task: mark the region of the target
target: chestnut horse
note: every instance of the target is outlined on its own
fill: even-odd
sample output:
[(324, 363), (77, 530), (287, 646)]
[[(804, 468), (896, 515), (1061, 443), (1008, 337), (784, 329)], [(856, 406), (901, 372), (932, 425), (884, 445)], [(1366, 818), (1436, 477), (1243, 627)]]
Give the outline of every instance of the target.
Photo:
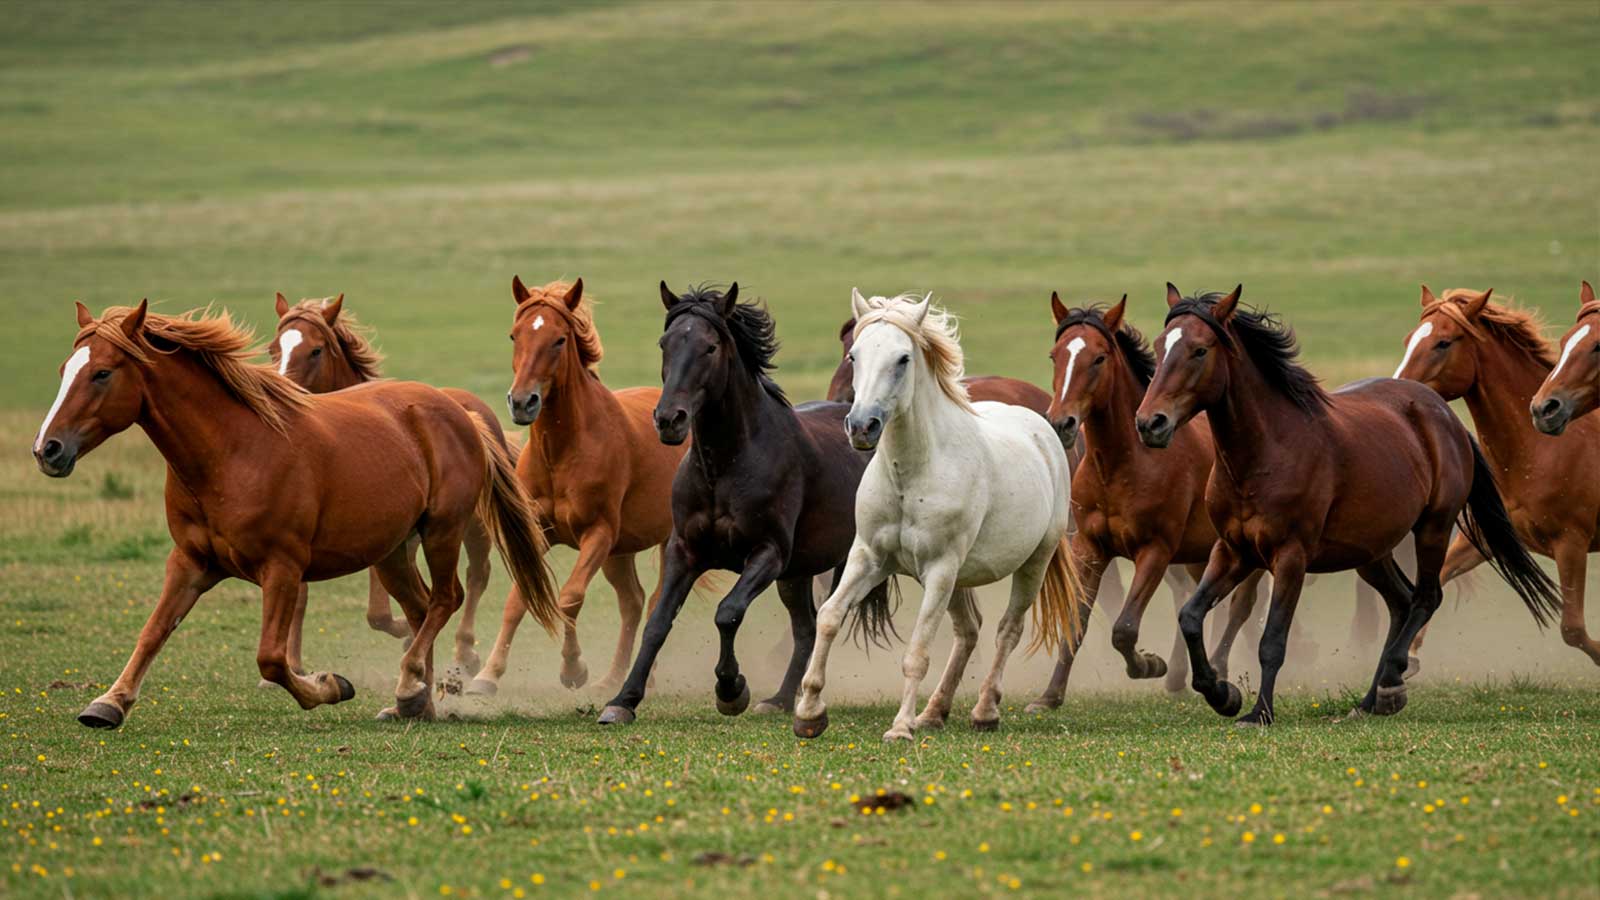
[[(794, 407), (770, 376), (777, 347), (773, 319), (759, 303), (739, 303), (737, 283), (722, 291), (702, 285), (676, 296), (663, 281), (659, 291), (667, 312), (661, 340), (663, 389), (653, 417), (660, 441), (676, 447), (692, 437), (692, 446), (672, 481), (672, 530), (665, 549), (660, 601), (649, 617), (639, 654), (622, 689), (601, 712), (601, 725), (633, 722), (653, 664), (694, 582), (712, 568), (741, 573), (714, 615), (720, 638), (715, 691), (719, 712), (736, 716), (747, 707), (751, 695), (735, 654), (734, 641), (749, 605), (774, 582), (789, 614), (793, 641), (788, 667), (778, 692), (758, 705), (757, 711), (792, 710), (803, 668), (811, 653), (817, 627), (811, 578), (829, 570), (839, 575), (854, 537), (854, 494), (870, 456), (853, 450), (844, 430), (847, 405), (823, 401)], [(892, 630), (886, 581), (870, 590), (855, 624), (866, 637), (877, 642)]]
[[(328, 393), (384, 377), (381, 373), (382, 355), (369, 342), (365, 330), (351, 314), (342, 313), (343, 295), (322, 299), (306, 299), (291, 305), (281, 292), (276, 295), (277, 328), (269, 350), (278, 372), (313, 393)], [(454, 661), (471, 676), (481, 666), (475, 648), (474, 622), (478, 601), (488, 584), (490, 543), (485, 525), (475, 517), (465, 534), (464, 547), (468, 561), (463, 602), (455, 635)], [(375, 568), (369, 571), (367, 623), (372, 628), (398, 638), (410, 637), (411, 631), (405, 622), (394, 620), (388, 595)], [(469, 391), (442, 387), (441, 391), (489, 425), (496, 440), (507, 453), (511, 452), (498, 420), (488, 405)], [(297, 664), (302, 620), (296, 620), (291, 641), (292, 663)], [(418, 542), (412, 537), (410, 551), (415, 558)]]
[[(1449, 290), (1439, 299), (1423, 285), (1421, 322), (1409, 336), (1396, 375), (1426, 384), (1448, 400), (1464, 398), (1518, 538), (1536, 552), (1556, 560), (1563, 597), (1561, 633), (1566, 643), (1583, 651), (1600, 665), (1600, 643), (1589, 637), (1585, 627), (1584, 594), (1588, 554), (1600, 551), (1600, 419), (1575, 420), (1558, 438), (1541, 435), (1530, 421), (1529, 410), (1538, 407), (1534, 397), (1557, 364), (1557, 356), (1542, 336), (1538, 319), (1527, 311), (1489, 302), (1492, 291)], [(1458, 536), (1451, 545), (1442, 570), (1444, 583), (1481, 565), (1485, 558), (1465, 536)], [(1576, 349), (1571, 338), (1564, 346), (1568, 366)], [(1412, 649), (1420, 651), (1421, 634)]]
[[(1112, 644), (1124, 660), (1129, 678), (1154, 678), (1172, 674), (1160, 656), (1137, 650), (1141, 618), (1164, 573), (1173, 565), (1188, 566), (1188, 578), (1197, 580), (1218, 536), (1203, 504), (1213, 451), (1212, 435), (1203, 415), (1175, 433), (1172, 452), (1153, 451), (1139, 443), (1133, 416), (1155, 370), (1155, 358), (1139, 332), (1125, 320), (1127, 295), (1114, 305), (1068, 309), (1053, 292), (1051, 306), (1055, 327), (1053, 391), (1048, 417), (1063, 443), (1078, 449), (1082, 459), (1072, 481), (1073, 511), (1078, 528), (1071, 541), (1083, 577), (1084, 607), (1078, 615), (1086, 625), (1104, 574), (1118, 557), (1134, 562), (1134, 578), (1112, 631)], [(1253, 607), (1256, 589), (1264, 573), (1254, 573), (1237, 589), (1226, 631), (1212, 655), (1211, 664), (1225, 678), (1231, 642)], [(1028, 708), (1033, 711), (1060, 707), (1079, 643), (1071, 639), (1060, 644), (1058, 661), (1048, 687)], [(1187, 650), (1173, 654), (1187, 663)]]
[(1585, 280), (1581, 286), (1580, 305), (1575, 324), (1560, 340), (1561, 353), (1557, 366), (1546, 379), (1535, 396), (1530, 410), (1537, 428), (1546, 435), (1559, 436), (1572, 421), (1593, 412), (1600, 403), (1600, 304), (1591, 285)]
[[(511, 292), (516, 303), (511, 332), (513, 381), (506, 398), (515, 423), (528, 427), (528, 441), (518, 461), (517, 474), (554, 541), (578, 549), (577, 562), (560, 592), (560, 607), (565, 616), (560, 681), (570, 689), (583, 686), (588, 673), (577, 638), (576, 623), (589, 583), (599, 570), (615, 588), (622, 626), (608, 672), (598, 687), (620, 685), (631, 657), (646, 599), (636, 571), (635, 554), (664, 544), (671, 531), (670, 485), (686, 448), (662, 445), (655, 433), (652, 414), (661, 390), (650, 386), (611, 391), (602, 383), (596, 370), (604, 352), (581, 278), (570, 284), (558, 280), (530, 290), (514, 275)], [(514, 593), (507, 598), (501, 626), (486, 667), (468, 688), (473, 693), (494, 694), (505, 671), (508, 651), (525, 607)], [(660, 587), (649, 602), (653, 610)]]
[[(311, 395), (272, 369), (249, 362), (251, 335), (223, 316), (151, 314), (145, 301), (136, 308), (111, 308), (97, 321), (80, 302), (74, 349), (62, 368), (60, 390), (38, 433), (33, 452), (40, 470), (53, 477), (70, 476), (77, 461), (109, 437), (137, 423), (167, 460), (166, 513), (172, 539), (161, 598), (144, 626), (132, 657), (114, 684), (79, 715), (80, 722), (91, 727), (117, 727), (136, 701), (143, 678), (161, 647), (202, 594), (228, 576), (247, 580), (263, 589), (263, 621), (257, 660), (262, 677), (284, 687), (304, 709), (354, 697), (351, 682), (333, 673), (298, 674), (289, 665), (288, 644), (304, 582), (337, 577), (376, 565), (387, 589), (400, 601), (416, 637), (402, 659), (393, 714), (408, 717), (431, 715), (432, 644), (462, 598), (456, 568), (462, 541), (475, 513), (481, 516), (536, 617), (552, 630), (559, 615), (552, 581), (543, 561), (545, 544), (515, 478), (512, 462), (485, 423), (433, 388), (411, 382), (376, 382), (333, 394)], [(419, 533), (433, 583), (425, 587), (404, 545)]]
[[(1354, 569), (1385, 598), (1391, 623), (1371, 688), (1357, 707), (1363, 712), (1391, 715), (1405, 706), (1407, 649), (1443, 599), (1440, 575), (1455, 522), (1520, 596), (1541, 627), (1559, 606), (1557, 590), (1518, 539), (1492, 478), (1490, 468), (1471, 436), (1438, 394), (1415, 382), (1392, 379), (1360, 380), (1329, 395), (1297, 361), (1298, 347), (1291, 330), (1266, 314), (1238, 306), (1242, 286), (1230, 293), (1185, 298), (1169, 283), (1166, 327), (1156, 342), (1159, 364), (1138, 411), (1137, 428), (1147, 447), (1171, 446), (1180, 426), (1204, 411), (1214, 436), (1215, 458), (1207, 488), (1207, 506), (1219, 535), (1197, 591), (1179, 616), (1189, 650), (1194, 687), (1218, 713), (1232, 716), (1243, 704), (1238, 688), (1217, 676), (1203, 656), (1202, 633), (1205, 613), (1252, 572), (1266, 567), (1273, 576), (1272, 603), (1260, 645), (1262, 680), (1255, 707), (1240, 724), (1266, 725), (1274, 721), (1273, 692), (1305, 573)], [(1414, 587), (1391, 555), (1408, 532), (1415, 536), (1418, 564)]]

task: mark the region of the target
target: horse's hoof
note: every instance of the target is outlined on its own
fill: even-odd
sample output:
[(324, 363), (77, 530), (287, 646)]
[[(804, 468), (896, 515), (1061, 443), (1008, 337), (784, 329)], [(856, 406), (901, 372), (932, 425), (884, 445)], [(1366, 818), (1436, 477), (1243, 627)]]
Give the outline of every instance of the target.
[(923, 715), (917, 718), (914, 723), (915, 730), (922, 731), (933, 731), (942, 730), (946, 724), (946, 717), (930, 716)]
[(1223, 700), (1219, 703), (1212, 702), (1213, 709), (1220, 715), (1226, 717), (1236, 716), (1242, 708), (1242, 696), (1238, 688), (1228, 681), (1222, 681), (1218, 683), (1224, 692)]
[(356, 695), (356, 691), (351, 682), (342, 676), (333, 673), (331, 676), (337, 684), (339, 690), (339, 694), (337, 702), (343, 702), (353, 699)]
[(972, 730), (980, 732), (990, 732), (998, 730), (1000, 723), (999, 718), (992, 720), (986, 720), (972, 719), (970, 723)]
[(481, 669), (481, 661), (479, 656), (474, 650), (469, 650), (464, 653), (458, 655), (455, 661), (468, 676), (475, 676)]
[(731, 700), (725, 701), (719, 697), (716, 701), (716, 709), (725, 716), (737, 716), (741, 714), (749, 707), (751, 697), (747, 684), (741, 676), (741, 682), (739, 694)]
[(1234, 724), (1239, 728), (1248, 728), (1265, 727), (1272, 724), (1270, 715), (1261, 711), (1255, 711), (1237, 719)]
[(908, 730), (903, 730), (892, 728), (882, 736), (883, 743), (892, 743), (902, 741), (910, 742), (914, 740), (913, 734)]
[(1419, 673), (1421, 667), (1420, 658), (1414, 655), (1408, 655), (1407, 666), (1402, 676), (1403, 680), (1409, 681)]
[(561, 684), (570, 689), (579, 689), (588, 681), (588, 670), (586, 664), (579, 660), (572, 666), (563, 665), (559, 678)]
[(468, 685), (465, 692), (470, 695), (483, 696), (494, 696), (498, 690), (498, 683), (481, 677), (476, 677)]
[(114, 705), (106, 702), (97, 700), (93, 702), (78, 715), (78, 721), (83, 725), (91, 728), (106, 729), (114, 729), (120, 726), (124, 719), (124, 712)]
[(1059, 698), (1049, 698), (1041, 697), (1030, 702), (1024, 709), (1025, 714), (1036, 714), (1051, 711), (1060, 707), (1063, 701)]
[(276, 683), (263, 678), (258, 681), (257, 688), (263, 690), (275, 689), (280, 686)]
[(405, 718), (420, 718), (426, 713), (430, 699), (428, 690), (425, 688), (410, 697), (397, 697), (395, 709), (399, 716)]
[(777, 698), (768, 698), (756, 704), (751, 710), (752, 714), (759, 715), (767, 715), (781, 713), (792, 712), (791, 708), (785, 705), (782, 701)]
[(792, 728), (793, 732), (797, 737), (805, 739), (813, 739), (825, 732), (829, 724), (828, 714), (825, 710), (817, 719), (804, 719), (797, 716), (793, 719)]
[(1393, 715), (1401, 711), (1407, 705), (1407, 687), (1403, 684), (1391, 687), (1378, 686), (1372, 712), (1376, 715), (1385, 716)]
[(399, 711), (394, 707), (389, 707), (379, 711), (374, 718), (378, 721), (393, 721), (401, 718)]
[(599, 725), (630, 724), (636, 720), (636, 715), (633, 710), (620, 706), (612, 705), (604, 708), (597, 720)]
[(1155, 654), (1143, 651), (1140, 655), (1142, 663), (1142, 673), (1137, 677), (1143, 679), (1151, 679), (1164, 677), (1167, 673), (1168, 667), (1165, 659)]

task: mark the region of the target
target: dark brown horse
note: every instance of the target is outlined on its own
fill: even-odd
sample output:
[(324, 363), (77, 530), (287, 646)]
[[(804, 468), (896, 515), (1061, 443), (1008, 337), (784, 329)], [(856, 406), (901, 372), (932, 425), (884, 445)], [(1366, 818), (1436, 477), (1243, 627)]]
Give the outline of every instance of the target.
[[(321, 299), (307, 299), (291, 305), (281, 292), (276, 295), (277, 330), (268, 348), (279, 373), (313, 393), (329, 393), (381, 378), (382, 355), (372, 346), (363, 327), (351, 315), (342, 312), (344, 295)], [(464, 548), (468, 561), (463, 602), (455, 634), (454, 661), (470, 675), (478, 671), (480, 664), (475, 648), (474, 620), (478, 602), (490, 578), (490, 542), (486, 527), (475, 517), (465, 534)], [(389, 597), (376, 568), (370, 570), (367, 621), (371, 628), (399, 638), (410, 637), (410, 627), (392, 616)], [(496, 415), (475, 393), (443, 387), (441, 391), (489, 425), (492, 433), (505, 452), (511, 453)], [(302, 620), (296, 619), (291, 640), (292, 664), (298, 666)], [(414, 559), (419, 543), (415, 537), (410, 542), (410, 551)]]
[[(79, 715), (85, 726), (115, 727), (122, 722), (155, 655), (202, 594), (229, 576), (249, 581), (263, 589), (263, 622), (257, 660), (262, 677), (283, 686), (303, 708), (349, 700), (355, 693), (349, 681), (332, 673), (299, 674), (289, 665), (288, 644), (304, 583), (345, 575), (376, 565), (388, 590), (399, 600), (416, 637), (402, 659), (394, 715), (425, 716), (432, 714), (432, 644), (463, 596), (456, 570), (462, 540), (476, 512), (482, 517), (536, 617), (552, 631), (559, 616), (554, 587), (543, 561), (545, 544), (515, 477), (512, 462), (485, 424), (434, 388), (410, 382), (375, 382), (332, 394), (311, 395), (272, 369), (249, 362), (251, 335), (222, 317), (150, 315), (144, 301), (137, 308), (111, 308), (98, 321), (79, 303), (79, 331), (62, 372), (61, 389), (37, 436), (33, 453), (44, 474), (63, 478), (103, 440), (137, 423), (167, 460), (166, 513), (173, 542), (161, 598), (144, 626), (134, 653), (113, 686)], [(419, 534), (433, 584), (425, 587), (404, 545), (411, 534)]]
[[(777, 346), (773, 321), (762, 305), (739, 302), (737, 283), (722, 291), (702, 286), (677, 296), (662, 282), (659, 289), (667, 314), (661, 339), (663, 390), (653, 418), (661, 442), (679, 446), (692, 435), (692, 445), (672, 484), (672, 532), (666, 546), (660, 603), (651, 613), (640, 650), (624, 686), (599, 716), (601, 724), (633, 722), (655, 659), (694, 582), (713, 568), (740, 572), (740, 578), (718, 607), (714, 618), (721, 639), (715, 690), (719, 712), (735, 716), (748, 707), (750, 692), (735, 655), (734, 640), (750, 603), (774, 582), (790, 617), (793, 645), (787, 670), (778, 692), (760, 704), (757, 711), (790, 710), (816, 635), (812, 577), (841, 569), (854, 537), (854, 494), (870, 455), (853, 450), (843, 425), (849, 406), (824, 401), (793, 407), (770, 375)], [(881, 640), (890, 628), (886, 585), (880, 585), (866, 598), (860, 624), (870, 638)]]
[(1594, 411), (1600, 404), (1600, 304), (1591, 285), (1585, 280), (1581, 287), (1579, 309), (1574, 326), (1560, 339), (1560, 356), (1557, 367), (1551, 372), (1536, 394), (1530, 410), (1537, 428), (1545, 434), (1557, 436), (1573, 421)]
[[(1517, 538), (1485, 459), (1441, 396), (1416, 382), (1369, 378), (1328, 394), (1298, 362), (1294, 334), (1269, 315), (1238, 306), (1242, 287), (1230, 293), (1185, 298), (1169, 283), (1166, 327), (1155, 343), (1158, 367), (1138, 411), (1137, 428), (1147, 447), (1168, 448), (1183, 423), (1206, 412), (1215, 440), (1215, 459), (1207, 489), (1207, 506), (1219, 536), (1198, 589), (1179, 617), (1190, 655), (1194, 687), (1219, 714), (1234, 715), (1243, 703), (1237, 687), (1217, 677), (1203, 654), (1202, 633), (1205, 614), (1252, 572), (1266, 567), (1273, 576), (1272, 604), (1260, 646), (1262, 681), (1255, 708), (1239, 722), (1263, 726), (1274, 721), (1273, 692), (1305, 573), (1353, 569), (1382, 595), (1390, 611), (1390, 626), (1373, 683), (1358, 709), (1385, 716), (1405, 706), (1407, 649), (1441, 602), (1441, 573), (1452, 529), (1457, 522), (1543, 625), (1560, 605), (1556, 588)], [(1415, 535), (1418, 571), (1414, 588), (1391, 555), (1408, 532)]]
[[(1421, 320), (1407, 339), (1406, 353), (1395, 375), (1424, 383), (1448, 400), (1463, 398), (1472, 416), (1482, 448), (1519, 539), (1531, 549), (1556, 561), (1564, 600), (1560, 629), (1564, 640), (1600, 665), (1600, 643), (1589, 637), (1585, 627), (1584, 594), (1588, 554), (1600, 551), (1600, 419), (1573, 420), (1556, 438), (1540, 434), (1530, 421), (1529, 410), (1539, 406), (1535, 395), (1557, 365), (1557, 355), (1542, 336), (1538, 319), (1527, 311), (1490, 302), (1491, 291), (1450, 290), (1438, 299), (1423, 285)], [(1444, 583), (1484, 563), (1483, 554), (1463, 535), (1457, 535), (1444, 562)], [(1568, 338), (1566, 366), (1578, 348)], [(1412, 652), (1421, 651), (1420, 634)]]

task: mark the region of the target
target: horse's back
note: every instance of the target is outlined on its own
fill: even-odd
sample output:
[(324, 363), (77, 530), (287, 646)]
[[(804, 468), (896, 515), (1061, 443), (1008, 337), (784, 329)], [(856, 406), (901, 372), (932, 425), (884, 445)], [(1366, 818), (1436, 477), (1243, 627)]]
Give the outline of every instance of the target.
[(1051, 400), (1050, 394), (1029, 382), (1003, 376), (973, 376), (962, 379), (971, 400), (975, 402), (985, 401), (1004, 403), (1029, 409), (1041, 416), (1046, 416)]

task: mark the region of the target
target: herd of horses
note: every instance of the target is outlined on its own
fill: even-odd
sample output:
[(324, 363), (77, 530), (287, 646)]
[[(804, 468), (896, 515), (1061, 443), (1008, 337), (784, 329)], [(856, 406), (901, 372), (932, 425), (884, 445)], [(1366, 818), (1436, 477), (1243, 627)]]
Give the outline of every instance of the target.
[[(1260, 638), (1261, 686), (1242, 724), (1267, 725), (1302, 586), (1312, 573), (1352, 570), (1387, 605), (1389, 624), (1370, 689), (1351, 714), (1396, 714), (1444, 583), (1488, 561), (1542, 625), (1559, 614), (1562, 638), (1600, 664), (1600, 646), (1584, 629), (1586, 556), (1600, 550), (1599, 303), (1585, 281), (1575, 326), (1553, 347), (1530, 311), (1491, 302), (1490, 292), (1422, 290), (1422, 313), (1393, 378), (1371, 378), (1328, 392), (1299, 362), (1295, 335), (1276, 317), (1240, 304), (1241, 290), (1185, 296), (1169, 283), (1167, 318), (1151, 343), (1127, 319), (1126, 302), (1069, 308), (1053, 293), (1052, 391), (1004, 377), (966, 377), (954, 319), (927, 295), (853, 296), (828, 400), (793, 405), (771, 375), (778, 346), (773, 318), (734, 285), (673, 291), (663, 282), (662, 386), (609, 390), (597, 375), (603, 349), (582, 279), (530, 288), (513, 278), (511, 417), (527, 434), (519, 443), (473, 393), (381, 378), (381, 358), (340, 297), (290, 303), (279, 294), (270, 365), (226, 313), (154, 314), (145, 302), (95, 315), (77, 303), (78, 332), (32, 452), (41, 471), (58, 478), (107, 438), (137, 423), (167, 460), (165, 504), (172, 546), (161, 594), (120, 677), (78, 717), (88, 727), (120, 726), (155, 655), (203, 593), (230, 576), (262, 588), (259, 672), (306, 708), (353, 698), (349, 680), (303, 666), (300, 637), (309, 583), (371, 569), (368, 624), (405, 642), (394, 704), (379, 716), (422, 719), (434, 715), (433, 642), (459, 609), (453, 661), (473, 676), (469, 692), (494, 694), (525, 613), (561, 640), (560, 683), (575, 689), (589, 680), (576, 625), (590, 581), (601, 573), (616, 591), (622, 628), (605, 677), (601, 724), (633, 722), (668, 632), (688, 597), (717, 570), (738, 573), (714, 612), (721, 648), (714, 668), (717, 709), (737, 716), (752, 700), (734, 645), (748, 606), (773, 584), (790, 617), (792, 650), (781, 684), (756, 710), (792, 713), (797, 736), (823, 733), (827, 659), (841, 630), (882, 647), (895, 638), (896, 575), (913, 576), (925, 589), (902, 661), (902, 701), (885, 740), (944, 725), (983, 623), (974, 588), (1011, 578), (992, 660), (970, 717), (974, 729), (998, 727), (1002, 678), (1032, 610), (1034, 643), (1058, 654), (1054, 674), (1029, 711), (1059, 707), (1089, 615), (1118, 558), (1132, 561), (1133, 577), (1110, 636), (1131, 677), (1188, 681), (1219, 715), (1238, 715), (1244, 699), (1227, 677), (1228, 651), (1269, 574), (1272, 600)], [(473, 629), (494, 546), (513, 580), (491, 655), (480, 666)], [(1138, 648), (1141, 617), (1163, 579), (1183, 598), (1171, 661)], [(956, 635), (943, 675), (920, 713), (915, 709), (933, 638), (947, 613)], [(559, 586), (545, 561), (550, 541), (576, 548), (576, 563)], [(1203, 625), (1210, 610), (1232, 594), (1227, 625), (1208, 657)], [(635, 559), (659, 550), (661, 578), (647, 604)], [(1447, 405), (1463, 397), (1477, 427), (1476, 440)], [(1533, 552), (1555, 559), (1559, 585), (1535, 564)]]

